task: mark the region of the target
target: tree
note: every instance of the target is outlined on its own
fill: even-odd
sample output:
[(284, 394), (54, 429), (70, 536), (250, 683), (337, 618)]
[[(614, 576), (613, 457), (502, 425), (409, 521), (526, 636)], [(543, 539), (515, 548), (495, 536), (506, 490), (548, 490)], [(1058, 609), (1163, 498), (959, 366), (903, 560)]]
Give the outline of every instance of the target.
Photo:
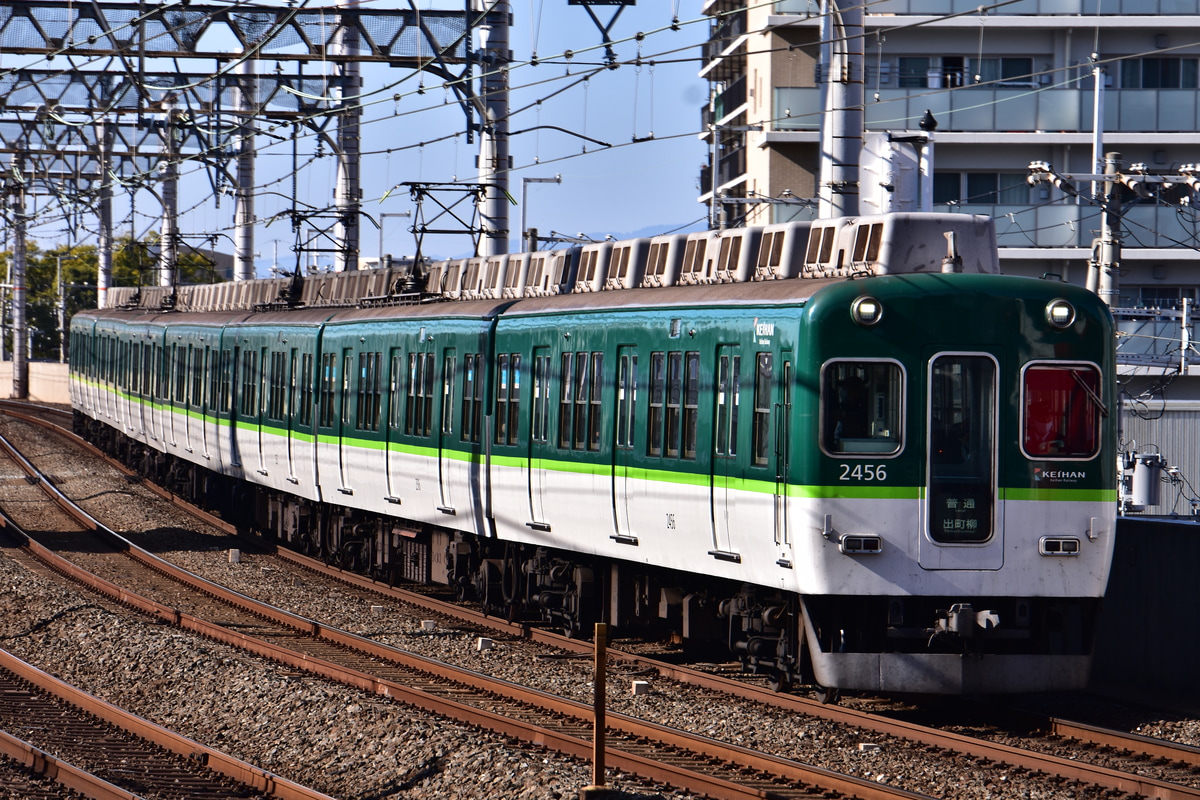
[[(26, 251), (27, 326), (32, 333), (31, 358), (35, 360), (58, 360), (60, 344), (58, 316), (59, 293), (58, 276), (60, 258), (66, 304), (65, 313), (68, 329), (71, 316), (81, 309), (95, 308), (97, 300), (96, 286), (99, 258), (95, 245), (62, 246), (46, 251), (31, 241)], [(113, 249), (112, 286), (154, 285), (157, 265), (157, 241), (137, 242), (127, 236), (117, 240)], [(180, 284), (222, 282), (210, 259), (201, 252), (190, 251), (179, 253), (177, 270)], [(6, 293), (4, 297), (4, 343), (6, 352), (11, 352), (11, 297)]]

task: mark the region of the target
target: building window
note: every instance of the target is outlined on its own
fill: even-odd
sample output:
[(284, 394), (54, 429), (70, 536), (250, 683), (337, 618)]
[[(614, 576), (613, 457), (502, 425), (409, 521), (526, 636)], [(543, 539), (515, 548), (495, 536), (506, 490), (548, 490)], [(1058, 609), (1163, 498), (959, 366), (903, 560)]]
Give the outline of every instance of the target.
[(1007, 204), (1024, 205), (1029, 203), (1029, 189), (1025, 173), (963, 172), (934, 172), (934, 205), (956, 204), (961, 205), (977, 204), (988, 205)]
[(1183, 57), (1148, 57), (1121, 60), (1120, 77), (1121, 89), (1198, 89), (1198, 59)]

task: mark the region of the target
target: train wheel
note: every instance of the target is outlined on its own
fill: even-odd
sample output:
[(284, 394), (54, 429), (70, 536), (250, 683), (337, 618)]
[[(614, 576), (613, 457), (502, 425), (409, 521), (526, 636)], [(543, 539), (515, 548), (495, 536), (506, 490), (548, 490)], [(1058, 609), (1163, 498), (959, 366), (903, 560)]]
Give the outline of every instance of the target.
[(817, 684), (815, 694), (815, 698), (822, 704), (837, 704), (840, 699), (840, 689), (833, 687), (824, 687)]
[(791, 687), (791, 678), (787, 673), (781, 670), (771, 670), (768, 676), (768, 687), (772, 691), (778, 693), (788, 691)]

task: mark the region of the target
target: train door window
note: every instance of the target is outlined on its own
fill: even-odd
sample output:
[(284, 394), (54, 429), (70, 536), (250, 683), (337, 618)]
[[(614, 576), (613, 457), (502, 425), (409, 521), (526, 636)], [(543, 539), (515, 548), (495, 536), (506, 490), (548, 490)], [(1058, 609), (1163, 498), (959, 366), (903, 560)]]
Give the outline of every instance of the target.
[(561, 360), (559, 415), (558, 423), (559, 429), (558, 447), (562, 449), (570, 449), (572, 431), (573, 407), (572, 397), (574, 378), (574, 353), (563, 353)]
[(480, 371), (482, 358), (480, 354), (466, 353), (464, 357), (463, 396), (461, 436), (462, 441), (480, 442), (480, 434), (483, 380)]
[(633, 447), (634, 439), (633, 422), (636, 409), (636, 382), (637, 360), (636, 352), (622, 352), (618, 358), (617, 385), (616, 448), (628, 449)]
[(258, 368), (258, 353), (253, 350), (248, 349), (243, 352), (241, 368), (241, 388), (239, 413), (244, 417), (256, 416), (256, 390), (259, 383)]
[(840, 455), (869, 454), (874, 456), (895, 454), (900, 450), (904, 387), (902, 368), (893, 361), (834, 361), (826, 364), (822, 372), (821, 445), (826, 453)]
[(351, 407), (350, 402), (351, 382), (354, 371), (352, 350), (346, 349), (343, 351), (342, 366), (342, 379), (340, 387), (341, 411), (341, 425), (347, 425), (349, 421)]
[(737, 456), (737, 444), (739, 401), (740, 356), (726, 351), (732, 349), (724, 346), (718, 359), (717, 370), (716, 399), (717, 403), (715, 451), (719, 456), (733, 457)]
[(328, 428), (334, 425), (336, 418), (335, 398), (338, 385), (337, 380), (337, 365), (338, 357), (336, 353), (323, 353), (321, 357), (321, 365), (320, 386), (318, 400), (319, 411), (318, 420), (319, 426)]
[(588, 409), (590, 401), (591, 374), (590, 359), (590, 354), (585, 352), (576, 353), (576, 387), (574, 409), (574, 430), (573, 445), (575, 449), (587, 449), (589, 439), (588, 426)]
[(391, 429), (399, 430), (402, 420), (402, 393), (404, 370), (404, 363), (402, 354), (398, 350), (392, 349), (390, 360), (388, 410), (388, 424)]
[(595, 451), (600, 449), (601, 437), (603, 374), (603, 352), (592, 352), (591, 362), (590, 399), (588, 410), (588, 449)]
[(282, 412), (282, 419), (287, 420), (291, 418), (295, 407), (298, 377), (297, 372), (298, 350), (294, 347), (290, 352), (288, 360), (288, 371), (286, 385), (287, 391)]
[(300, 424), (306, 427), (312, 426), (313, 397), (313, 374), (314, 358), (312, 353), (304, 353), (301, 359), (301, 365), (298, 417)]
[(141, 363), (139, 367), (140, 373), (140, 383), (142, 394), (153, 397), (156, 391), (155, 380), (155, 347), (149, 344), (141, 346)]
[(696, 453), (699, 395), (699, 351), (689, 351), (685, 353), (683, 387), (682, 457), (686, 459), (695, 459)]
[(930, 366), (929, 407), (929, 468), (928, 507), (929, 533), (933, 540), (942, 543), (984, 542), (991, 538), (994, 489), (996, 378), (996, 363), (986, 355), (947, 355), (935, 357)]
[(1099, 448), (1101, 418), (1108, 412), (1100, 397), (1100, 373), (1094, 366), (1086, 364), (1058, 364), (1032, 364), (1025, 369), (1022, 384), (1022, 445), (1026, 457), (1041, 459), (1076, 458), (1093, 458)]
[(451, 434), (453, 430), (454, 408), (454, 381), (456, 374), (457, 362), (455, 350), (446, 350), (443, 359), (442, 404), (441, 430), (443, 434)]
[(773, 375), (773, 361), (771, 352), (759, 352), (756, 358), (756, 367), (754, 401), (754, 415), (752, 424), (753, 464), (757, 466), (764, 466), (768, 463), (772, 401)]
[(536, 442), (545, 443), (549, 438), (548, 426), (550, 397), (550, 370), (551, 360), (549, 355), (545, 355), (545, 348), (539, 348), (534, 351), (533, 376), (533, 401), (531, 429), (531, 439)]
[(683, 352), (674, 351), (667, 354), (667, 368), (665, 418), (665, 456), (678, 458), (680, 453), (683, 389)]
[(364, 352), (359, 354), (358, 363), (357, 411), (356, 418), (357, 429), (367, 431), (377, 431), (379, 427), (381, 401), (380, 370), (382, 354), (378, 352)]
[(650, 364), (649, 395), (649, 405), (647, 423), (647, 438), (648, 454), (652, 456), (662, 456), (663, 421), (664, 415), (666, 354), (662, 352), (652, 352)]
[(130, 365), (128, 383), (131, 392), (135, 394), (140, 392), (141, 384), (141, 375), (140, 368), (142, 347), (140, 343), (131, 343), (129, 363)]

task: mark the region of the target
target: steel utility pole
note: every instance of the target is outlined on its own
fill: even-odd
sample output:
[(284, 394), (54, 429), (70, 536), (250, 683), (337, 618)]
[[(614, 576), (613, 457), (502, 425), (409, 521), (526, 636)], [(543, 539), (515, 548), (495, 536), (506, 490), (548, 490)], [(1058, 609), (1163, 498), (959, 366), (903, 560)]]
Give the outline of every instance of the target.
[(828, 71), (824, 78), (826, 90), (825, 112), (822, 117), (819, 201), (819, 217), (826, 218), (859, 214), (859, 175), (858, 166), (862, 149), (863, 111), (863, 6), (853, 0), (825, 0), (824, 7), (827, 34), (823, 35), (829, 54), (825, 65)]
[(247, 59), (238, 65), (240, 102), (245, 115), (239, 130), (240, 136), (237, 143), (237, 184), (235, 206), (235, 235), (234, 280), (248, 280), (255, 278), (254, 251), (255, 197), (254, 193), (256, 149), (254, 136), (253, 115), (258, 108), (255, 87), (255, 61)]
[(24, 157), (18, 153), (13, 156), (9, 203), (9, 220), (12, 230), (12, 274), (11, 278), (13, 333), (12, 399), (23, 400), (28, 399), (28, 338), (26, 332), (26, 287), (25, 283), (27, 251), (26, 246), (26, 228), (24, 186)]
[[(483, 189), (479, 201), (481, 232), (476, 254), (487, 257), (508, 252), (509, 220), (509, 90), (506, 64), (509, 60), (509, 21), (511, 10), (507, 2), (498, 2), (479, 27), (480, 37), (479, 60), (483, 66), (480, 81), (481, 127), (478, 181)], [(473, 4), (480, 13), (484, 13), (485, 1), (478, 0)]]
[[(335, 51), (339, 59), (338, 74), (341, 80), (333, 93), (338, 102), (337, 137), (337, 182), (336, 195), (337, 217), (334, 236), (336, 245), (335, 271), (357, 270), (360, 247), (360, 227), (358, 222), (361, 203), (360, 172), (360, 132), (362, 112), (359, 97), (362, 85), (359, 64), (354, 58), (358, 53), (360, 44), (357, 32), (346, 25), (335, 42)], [(344, 9), (357, 9), (358, 0), (339, 0), (338, 7)]]

